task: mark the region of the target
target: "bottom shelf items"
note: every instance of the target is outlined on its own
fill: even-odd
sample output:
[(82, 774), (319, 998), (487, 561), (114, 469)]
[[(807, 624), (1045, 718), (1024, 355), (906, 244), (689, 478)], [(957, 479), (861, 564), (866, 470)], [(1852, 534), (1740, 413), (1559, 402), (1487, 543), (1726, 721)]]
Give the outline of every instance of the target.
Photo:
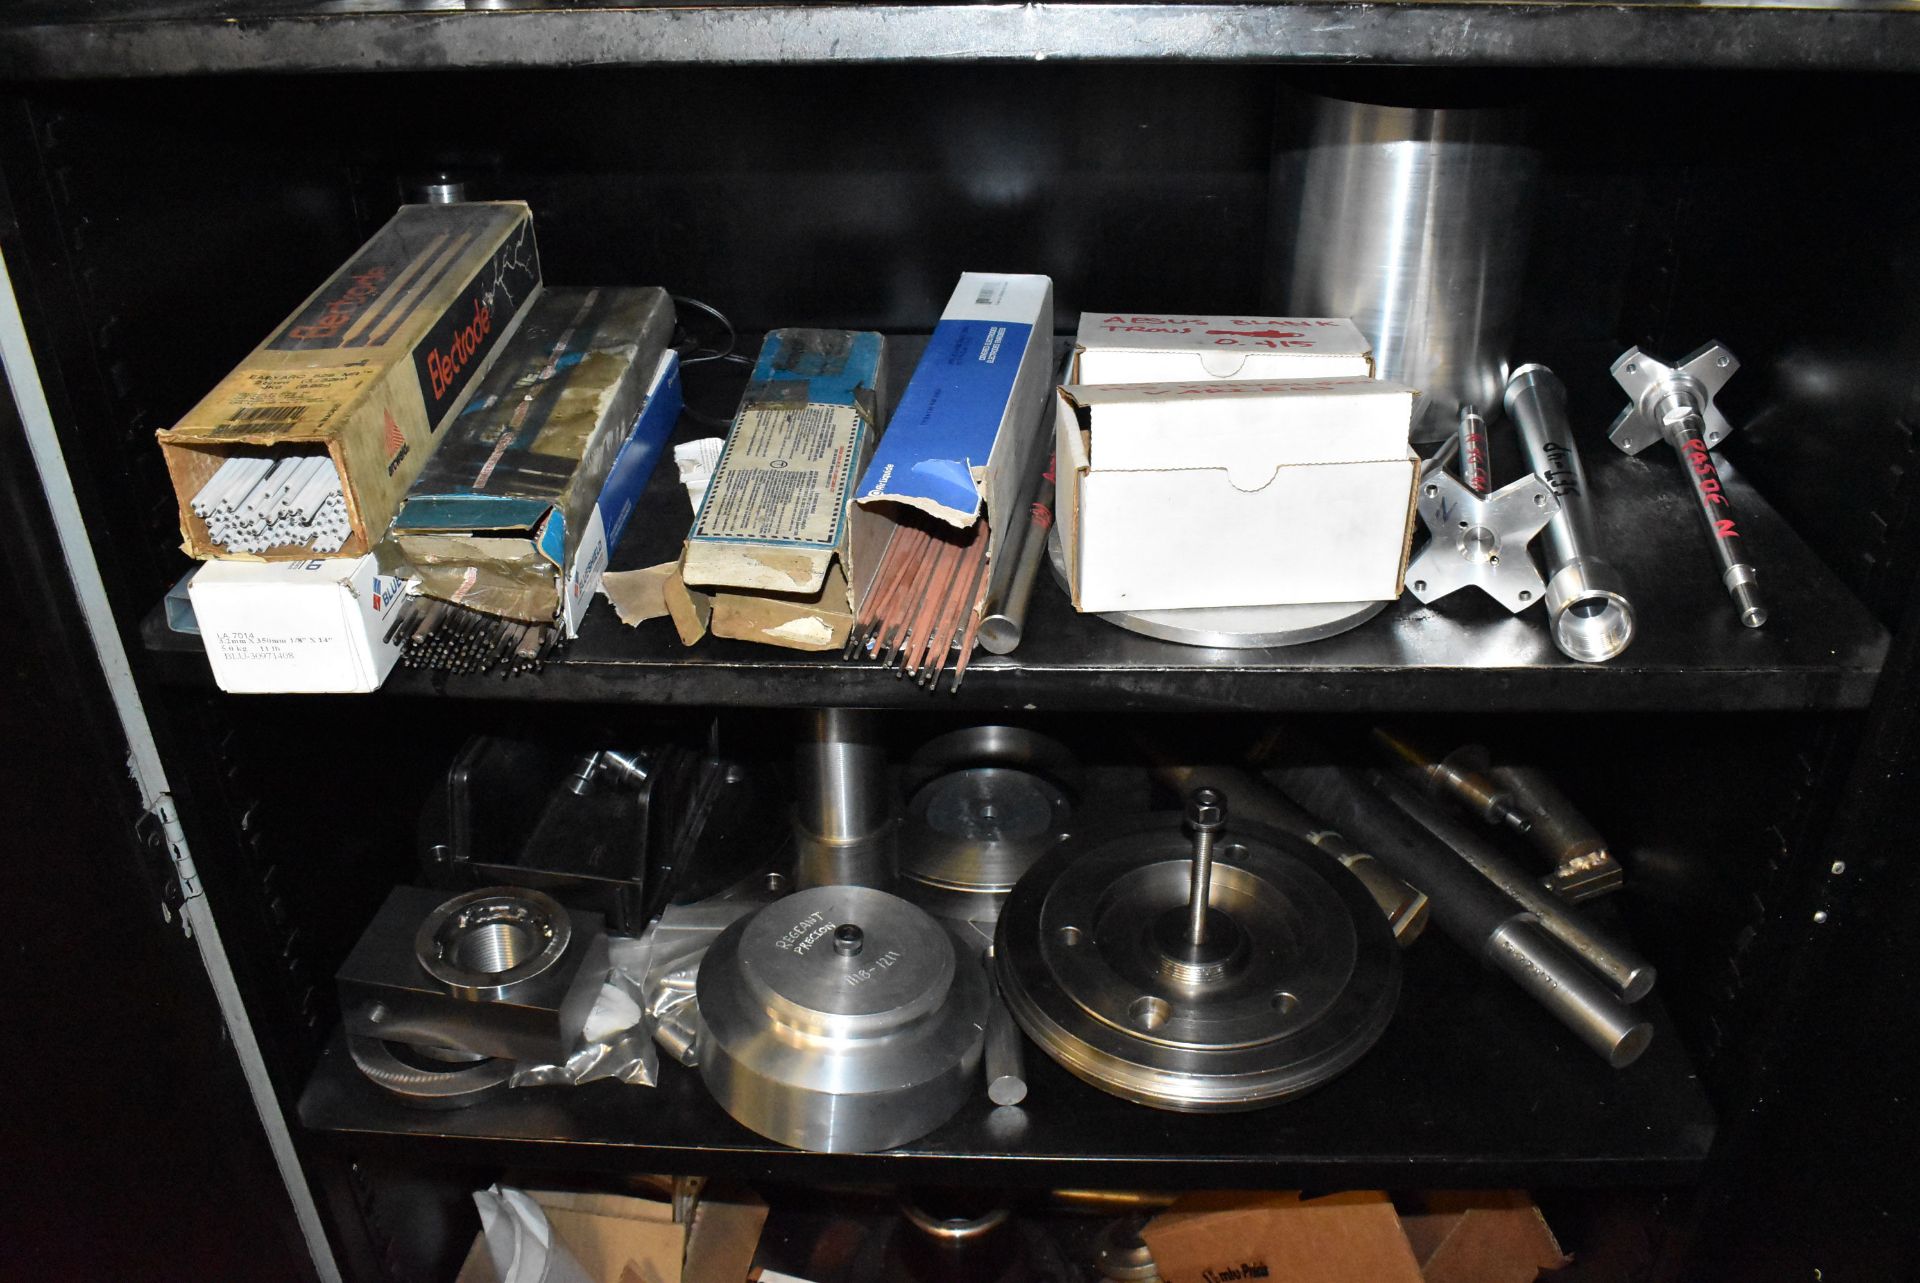
[(1182, 1115), (1129, 1104), (1082, 1083), (1027, 1044), (1029, 1095), (1020, 1106), (994, 1108), (982, 1087), (957, 1117), (918, 1141), (878, 1155), (817, 1154), (787, 1149), (744, 1130), (710, 1098), (697, 1073), (665, 1060), (655, 1089), (600, 1082), (581, 1087), (518, 1089), (458, 1112), (425, 1112), (401, 1106), (361, 1077), (339, 1032), (326, 1048), (299, 1104), (305, 1127), (355, 1150), (392, 1147), (414, 1159), (556, 1171), (661, 1171), (799, 1181), (854, 1181), (951, 1185), (1307, 1188), (1547, 1185), (1563, 1187), (1681, 1184), (1695, 1178), (1715, 1135), (1714, 1117), (1669, 1015), (1656, 995), (1641, 1004), (1656, 1030), (1650, 1050), (1632, 1066), (1615, 1072), (1519, 993), (1441, 939), (1425, 939), (1409, 950), (1400, 1008), (1378, 1045), (1347, 1073), (1305, 1097), (1246, 1114)]

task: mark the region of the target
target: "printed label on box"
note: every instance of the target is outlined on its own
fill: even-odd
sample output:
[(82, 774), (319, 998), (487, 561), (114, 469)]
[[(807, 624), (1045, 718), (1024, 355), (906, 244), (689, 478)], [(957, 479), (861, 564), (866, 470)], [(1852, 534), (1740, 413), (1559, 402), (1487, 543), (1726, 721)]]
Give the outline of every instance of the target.
[(857, 456), (863, 421), (856, 407), (846, 405), (804, 404), (797, 407), (778, 404), (758, 404), (743, 408), (717, 468), (693, 534), (694, 538), (791, 544), (826, 549), (836, 546), (845, 513), (841, 501), (848, 472)]

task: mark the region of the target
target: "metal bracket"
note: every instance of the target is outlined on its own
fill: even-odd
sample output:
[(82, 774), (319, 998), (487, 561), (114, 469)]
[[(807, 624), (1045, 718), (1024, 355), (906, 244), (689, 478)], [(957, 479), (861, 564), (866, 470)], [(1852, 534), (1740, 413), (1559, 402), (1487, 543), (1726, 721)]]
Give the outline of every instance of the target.
[(1612, 376), (1629, 397), (1630, 404), (1620, 412), (1609, 431), (1609, 441), (1628, 455), (1638, 455), (1659, 440), (1669, 440), (1662, 406), (1671, 396), (1689, 404), (1700, 417), (1701, 437), (1708, 448), (1718, 447), (1734, 429), (1713, 401), (1739, 368), (1739, 360), (1719, 342), (1705, 344), (1672, 368), (1634, 347), (1618, 357), (1611, 367)]
[(1467, 587), (1478, 587), (1516, 615), (1544, 597), (1545, 585), (1526, 547), (1560, 510), (1559, 501), (1535, 473), (1527, 475), (1486, 496), (1479, 496), (1445, 470), (1436, 470), (1420, 480), (1418, 511), (1432, 538), (1407, 572), (1408, 588), (1425, 604)]

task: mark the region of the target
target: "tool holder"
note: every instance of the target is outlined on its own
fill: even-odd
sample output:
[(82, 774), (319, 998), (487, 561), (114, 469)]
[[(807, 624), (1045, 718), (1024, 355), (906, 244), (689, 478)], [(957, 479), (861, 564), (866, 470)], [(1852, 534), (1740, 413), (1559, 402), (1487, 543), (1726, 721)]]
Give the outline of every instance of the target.
[(1740, 525), (1711, 453), (1734, 431), (1713, 400), (1739, 368), (1738, 358), (1716, 341), (1700, 348), (1671, 367), (1633, 347), (1616, 359), (1610, 371), (1631, 402), (1620, 413), (1609, 432), (1610, 442), (1627, 454), (1637, 456), (1661, 439), (1673, 445), (1702, 515), (1725, 587), (1735, 602), (1742, 625), (1758, 629), (1768, 616), (1757, 587), (1757, 570), (1746, 558)]

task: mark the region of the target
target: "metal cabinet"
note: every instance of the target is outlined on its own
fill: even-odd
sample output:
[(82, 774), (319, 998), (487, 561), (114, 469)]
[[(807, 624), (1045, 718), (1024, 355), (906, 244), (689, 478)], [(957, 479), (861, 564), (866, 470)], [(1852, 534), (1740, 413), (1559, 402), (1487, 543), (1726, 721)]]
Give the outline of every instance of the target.
[[(1914, 1250), (1884, 1216), (1891, 1193), (1842, 1182), (1843, 1172), (1891, 1170), (1915, 1122), (1890, 1047), (1915, 1032), (1896, 924), (1920, 899), (1911, 874), (1916, 542), (1911, 497), (1920, 253), (1907, 229), (1920, 146), (1920, 19), (1900, 2), (1840, 7), (1405, 3), (662, 6), (105, 4), (79, 9), (17, 4), (0, 23), (2, 244), (45, 400), (43, 439), (59, 445), (98, 572), (69, 555), (113, 676), (117, 644), (194, 862), (179, 895), (217, 922), (267, 1112), (278, 1116), (349, 1277), (423, 1277), (435, 1266), (398, 1230), (445, 1214), (444, 1188), (497, 1169), (716, 1172), (795, 1182), (1206, 1185), (1510, 1184), (1655, 1190), (1624, 1277), (1884, 1277)], [(1360, 631), (1295, 652), (1230, 657), (1119, 634), (1044, 590), (1027, 647), (975, 667), (960, 698), (934, 700), (875, 671), (711, 641), (690, 652), (596, 612), (579, 644), (538, 679), (436, 681), (404, 671), (370, 699), (239, 699), (213, 693), (195, 644), (168, 633), (155, 603), (184, 567), (152, 432), (182, 411), (427, 174), (457, 170), (477, 193), (530, 200), (550, 280), (653, 282), (724, 306), (745, 333), (799, 322), (924, 331), (957, 271), (980, 266), (1050, 272), (1063, 309), (1148, 305), (1257, 310), (1275, 241), (1274, 143), (1298, 85), (1343, 93), (1532, 103), (1545, 165), (1519, 325), (1521, 355), (1561, 369), (1584, 433), (1614, 411), (1606, 363), (1632, 342), (1670, 355), (1717, 337), (1743, 354), (1733, 481), (1751, 495), (1775, 616), (1759, 633), (1734, 621), (1664, 465), (1591, 458), (1623, 566), (1644, 595), (1644, 635), (1618, 664), (1577, 666), (1492, 614), (1402, 606)], [(782, 744), (787, 708), (890, 707), (904, 730), (988, 717), (1036, 718), (1098, 744), (1290, 719), (1404, 716), (1506, 737), (1593, 782), (1640, 875), (1627, 918), (1664, 969), (1656, 1051), (1621, 1075), (1587, 1063), (1438, 940), (1411, 960), (1408, 1003), (1376, 1055), (1308, 1101), (1240, 1120), (1147, 1116), (1040, 1065), (1028, 1124), (1011, 1133), (979, 1110), (893, 1155), (830, 1157), (784, 1152), (737, 1129), (687, 1076), (669, 1077), (646, 1109), (592, 1088), (537, 1111), (411, 1117), (364, 1090), (333, 1035), (331, 972), (386, 889), (411, 874), (414, 818), (434, 775), (470, 731), (535, 726), (594, 732), (693, 707), (715, 714), (737, 744)], [(641, 522), (617, 557), (638, 566), (670, 556), (681, 533), (666, 516)], [(695, 411), (724, 417), (739, 386), (702, 375), (687, 387)], [(28, 564), (62, 567), (56, 531), (40, 522), (21, 537)], [(13, 347), (7, 369), (21, 395), (28, 349)]]

